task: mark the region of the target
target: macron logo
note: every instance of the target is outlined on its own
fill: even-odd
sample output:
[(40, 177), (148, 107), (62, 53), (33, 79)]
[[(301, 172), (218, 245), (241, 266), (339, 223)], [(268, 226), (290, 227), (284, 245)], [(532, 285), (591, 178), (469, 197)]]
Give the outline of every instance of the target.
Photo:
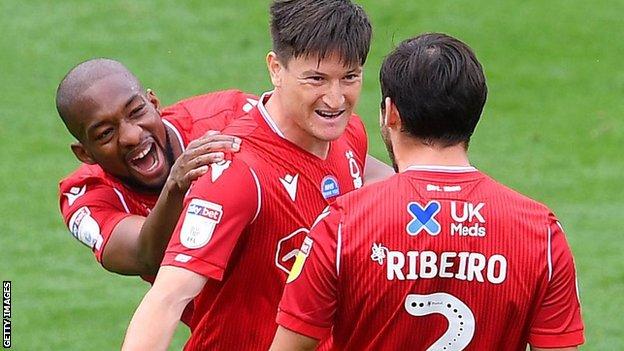
[(86, 185), (84, 185), (84, 186), (80, 188), (76, 187), (72, 187), (68, 193), (64, 193), (65, 196), (67, 196), (69, 206), (72, 206), (75, 201), (80, 197), (85, 194), (86, 190)]
[(288, 193), (292, 201), (295, 201), (297, 192), (297, 188), (298, 174), (294, 176), (293, 176), (289, 174), (285, 174), (287, 175), (283, 178), (279, 179), (282, 184)]
[(214, 163), (210, 166), (212, 171), (211, 174), (211, 179), (213, 183), (220, 177), (227, 168), (229, 168), (231, 161), (226, 161), (224, 160), (218, 163)]
[(247, 113), (253, 109), (258, 103), (258, 100), (247, 98), (247, 103), (243, 106), (243, 110), (246, 114)]

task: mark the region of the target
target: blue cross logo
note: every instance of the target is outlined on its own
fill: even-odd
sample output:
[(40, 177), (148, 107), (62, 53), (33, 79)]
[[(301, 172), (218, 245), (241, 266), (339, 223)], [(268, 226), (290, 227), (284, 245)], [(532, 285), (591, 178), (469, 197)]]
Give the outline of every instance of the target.
[(440, 203), (436, 201), (430, 201), (427, 205), (423, 207), (418, 202), (410, 202), (407, 207), (408, 212), (413, 218), (408, 224), (406, 228), (409, 235), (414, 236), (418, 235), (423, 229), (430, 235), (435, 236), (439, 234), (441, 230), (441, 227), (439, 223), (435, 218), (436, 214), (440, 211), (441, 207)]

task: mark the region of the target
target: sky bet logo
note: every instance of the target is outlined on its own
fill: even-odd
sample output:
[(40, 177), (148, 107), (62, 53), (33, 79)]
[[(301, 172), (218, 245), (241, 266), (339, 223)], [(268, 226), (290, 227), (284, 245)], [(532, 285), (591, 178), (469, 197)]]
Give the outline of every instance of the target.
[(210, 208), (197, 204), (191, 203), (188, 208), (187, 213), (201, 216), (215, 221), (219, 223), (222, 215), (222, 211)]
[(435, 236), (439, 234), (441, 230), (440, 224), (435, 218), (441, 208), (440, 202), (434, 201), (430, 201), (427, 205), (423, 207), (418, 202), (410, 202), (407, 207), (408, 213), (412, 216), (412, 220), (408, 224), (406, 228), (409, 235), (414, 236), (418, 235), (424, 229), (429, 235)]

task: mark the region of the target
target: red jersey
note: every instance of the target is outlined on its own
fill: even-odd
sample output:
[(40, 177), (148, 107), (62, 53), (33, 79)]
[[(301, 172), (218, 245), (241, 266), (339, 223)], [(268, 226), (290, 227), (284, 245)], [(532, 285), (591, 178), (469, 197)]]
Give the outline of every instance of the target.
[(303, 245), (281, 301), (277, 320), (279, 324), (298, 333), (319, 339), (331, 333), (331, 348), (349, 350), (525, 350), (527, 342), (536, 347), (553, 348), (580, 345), (584, 340), (573, 259), (561, 226), (548, 208), (505, 187), (471, 167), (413, 167), (405, 172), (338, 199), (333, 206), (322, 214)]
[[(105, 172), (100, 166), (83, 164), (59, 183), (59, 203), (64, 220), (74, 237), (92, 249), (98, 262), (101, 262), (101, 255), (111, 233), (119, 221), (130, 215), (147, 216), (157, 201), (158, 194), (140, 193), (128, 188), (118, 180)], [(170, 142), (179, 142), (183, 150), (189, 142), (201, 136), (209, 130), (222, 130), (232, 120), (241, 116), (257, 102), (252, 96), (238, 91), (231, 90), (202, 95), (181, 101), (163, 110), (162, 115), (164, 124), (175, 132), (177, 139)]]
[(203, 289), (195, 299), (194, 330), (185, 350), (268, 350), (277, 326), (274, 320), (284, 283), (310, 225), (319, 212), (338, 196), (361, 186), (367, 146), (367, 141), (363, 124), (357, 116), (352, 116), (345, 132), (340, 138), (332, 142), (326, 159), (322, 160), (281, 137), (263, 105), (259, 104), (248, 116), (239, 119), (226, 128), (225, 132), (243, 138), (241, 151), (196, 181), (185, 201), (185, 208), (169, 245), (162, 264), (181, 267), (209, 278)]
[[(74, 237), (92, 249), (97, 260), (101, 263), (102, 253), (114, 228), (123, 219), (131, 215), (147, 216), (157, 201), (159, 194), (143, 193), (132, 190), (115, 178), (107, 173), (98, 165), (83, 164), (75, 171), (59, 182), (59, 199), (61, 212), (65, 222)], [(170, 140), (180, 144), (183, 150), (189, 142), (203, 135), (210, 130), (221, 130), (234, 119), (243, 115), (257, 103), (257, 98), (239, 91), (229, 90), (197, 96), (184, 100), (164, 109), (162, 113), (163, 123), (175, 133), (177, 140)], [(153, 282), (154, 276), (143, 276), (144, 280)]]

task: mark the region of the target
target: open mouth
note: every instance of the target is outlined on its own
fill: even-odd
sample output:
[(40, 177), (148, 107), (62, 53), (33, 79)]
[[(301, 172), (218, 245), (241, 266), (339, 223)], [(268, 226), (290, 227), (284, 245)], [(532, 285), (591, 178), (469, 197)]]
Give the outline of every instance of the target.
[(319, 116), (324, 119), (331, 120), (335, 119), (341, 116), (345, 111), (346, 110), (332, 111), (315, 110), (315, 113)]
[(132, 167), (139, 172), (145, 174), (150, 173), (156, 169), (159, 165), (160, 158), (158, 152), (155, 141), (151, 140), (141, 145), (134, 150), (128, 157), (129, 162)]

